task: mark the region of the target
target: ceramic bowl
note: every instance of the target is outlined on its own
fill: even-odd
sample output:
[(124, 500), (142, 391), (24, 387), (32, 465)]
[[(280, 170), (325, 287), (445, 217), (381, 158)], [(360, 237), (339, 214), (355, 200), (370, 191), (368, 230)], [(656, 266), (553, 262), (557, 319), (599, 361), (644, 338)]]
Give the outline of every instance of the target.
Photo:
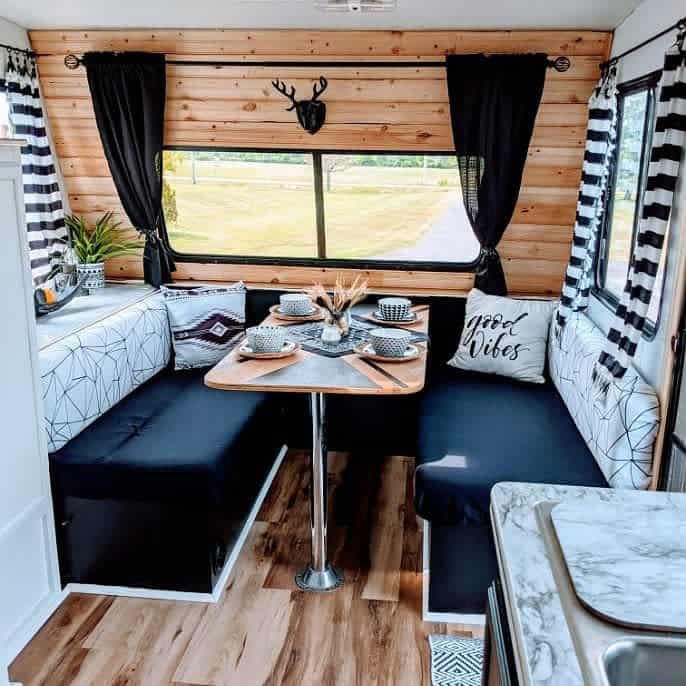
[(312, 303), (310, 297), (303, 293), (288, 293), (280, 296), (280, 309), (285, 314), (293, 316), (302, 316), (310, 314), (312, 310)]
[(272, 353), (281, 351), (284, 345), (286, 338), (286, 331), (284, 327), (263, 325), (248, 328), (246, 334), (249, 346), (255, 352), (267, 352)]
[(378, 309), (383, 319), (390, 321), (401, 321), (408, 318), (410, 314), (411, 301), (405, 298), (398, 298), (391, 297), (387, 298), (383, 298), (378, 301)]
[(405, 330), (382, 328), (379, 328), (370, 330), (369, 339), (376, 354), (385, 357), (402, 357), (406, 350), (411, 340), (411, 333)]

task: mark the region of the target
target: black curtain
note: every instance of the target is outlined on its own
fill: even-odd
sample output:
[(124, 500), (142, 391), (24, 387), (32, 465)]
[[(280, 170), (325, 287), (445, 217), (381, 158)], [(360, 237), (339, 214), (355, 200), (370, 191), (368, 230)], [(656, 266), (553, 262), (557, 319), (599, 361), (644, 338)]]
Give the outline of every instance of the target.
[(122, 53), (91, 53), (83, 56), (97, 124), (104, 151), (122, 205), (134, 227), (145, 236), (144, 263), (144, 277), (146, 282), (155, 286), (170, 281), (174, 265), (160, 237), (164, 220), (162, 210), (162, 162), (166, 76), (164, 55), (134, 52)]
[(465, 207), (475, 234), (481, 245), (480, 265), (475, 282), (476, 287), (489, 294), (506, 295), (507, 288), (501, 262), (496, 248), (512, 217), (518, 198), (524, 166), (545, 79), (547, 56), (543, 54), (485, 56), (481, 55), (447, 55), (447, 77), (452, 127)]

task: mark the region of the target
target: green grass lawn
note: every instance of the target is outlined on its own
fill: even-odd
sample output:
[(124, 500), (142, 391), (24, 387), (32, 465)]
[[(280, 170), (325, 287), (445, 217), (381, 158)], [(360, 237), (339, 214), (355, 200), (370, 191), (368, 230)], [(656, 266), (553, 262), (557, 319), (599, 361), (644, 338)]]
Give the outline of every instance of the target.
[(635, 205), (635, 199), (626, 200), (623, 196), (617, 195), (614, 200), (611, 227), (611, 241), (609, 257), (611, 262), (617, 261), (628, 262), (631, 251)]
[[(171, 243), (175, 250), (186, 253), (286, 257), (316, 257), (315, 209), (311, 167), (305, 165), (232, 163), (215, 164), (203, 162), (197, 165), (199, 184), (190, 183), (188, 164), (184, 163), (173, 173), (164, 176), (176, 192), (178, 221), (168, 225)], [(325, 194), (327, 225), (327, 256), (339, 258), (359, 258), (379, 255), (414, 244), (424, 236), (431, 224), (457, 196), (457, 172), (429, 168), (430, 180), (423, 176), (423, 169), (353, 167), (333, 174), (332, 192)], [(440, 181), (449, 177), (455, 185)]]

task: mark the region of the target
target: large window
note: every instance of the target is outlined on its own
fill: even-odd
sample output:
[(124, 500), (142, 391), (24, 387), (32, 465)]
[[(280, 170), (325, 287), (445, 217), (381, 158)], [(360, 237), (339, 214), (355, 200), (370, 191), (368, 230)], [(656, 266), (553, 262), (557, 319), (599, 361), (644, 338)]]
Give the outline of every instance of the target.
[(206, 150), (166, 150), (164, 161), (164, 207), (169, 241), (174, 252), (186, 257), (237, 258), (352, 261), (366, 263), (465, 266), (475, 262), (480, 249), (464, 211), (454, 155), (425, 155), (226, 152)]
[(317, 257), (316, 216), (313, 190), (314, 176), (311, 156), (302, 154), (237, 153), (164, 151), (164, 209), (170, 245), (178, 253), (222, 256)]
[[(655, 97), (659, 73), (620, 86), (618, 105), (618, 135), (611, 175), (601, 239), (597, 277), (599, 295), (613, 309), (620, 299), (625, 286), (632, 257), (637, 229), (642, 211), (642, 200), (645, 188), (655, 113)], [(654, 330), (659, 317), (665, 266), (666, 251), (664, 249), (648, 313), (649, 326), (648, 331)]]

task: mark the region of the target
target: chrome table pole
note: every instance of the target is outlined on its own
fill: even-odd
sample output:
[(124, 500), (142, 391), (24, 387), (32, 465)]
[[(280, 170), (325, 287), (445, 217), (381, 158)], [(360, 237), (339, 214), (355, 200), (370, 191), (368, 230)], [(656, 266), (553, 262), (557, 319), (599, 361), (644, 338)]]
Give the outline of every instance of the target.
[(311, 523), (312, 561), (306, 568), (296, 574), (295, 580), (298, 587), (307, 591), (329, 591), (337, 588), (343, 584), (343, 575), (330, 565), (327, 559), (327, 451), (325, 431), (325, 397), (323, 393), (312, 392), (311, 399), (312, 438), (310, 497)]

